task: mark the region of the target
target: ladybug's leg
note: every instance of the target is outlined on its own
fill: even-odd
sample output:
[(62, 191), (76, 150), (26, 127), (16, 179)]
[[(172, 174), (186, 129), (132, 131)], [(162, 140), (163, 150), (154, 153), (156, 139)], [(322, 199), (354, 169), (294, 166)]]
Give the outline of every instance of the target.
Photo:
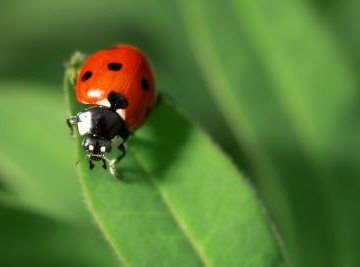
[(124, 157), (126, 153), (127, 147), (124, 141), (123, 143), (121, 143), (118, 147), (118, 148), (121, 152), (121, 153), (118, 157), (113, 160), (112, 159), (112, 164), (113, 166), (119, 162), (123, 157), (124, 159)]
[(94, 163), (90, 160), (89, 161), (89, 167), (91, 171), (95, 166)]
[(66, 121), (68, 126), (70, 130), (70, 135), (73, 136), (74, 136), (74, 127), (77, 123), (77, 117), (75, 116), (72, 116), (68, 117)]
[(110, 161), (109, 164), (110, 171), (113, 176), (120, 178), (122, 178), (117, 175), (116, 166), (116, 164), (124, 157), (126, 153), (127, 147), (125, 141), (118, 146), (118, 147), (121, 152), (121, 154), (116, 158)]
[(106, 160), (104, 159), (102, 159), (103, 165), (102, 164), (103, 169), (107, 169), (107, 167)]
[(124, 143), (121, 143), (118, 147), (121, 152), (121, 153), (117, 158), (116, 160), (117, 162), (121, 160), (126, 154), (127, 148), (125, 141)]
[(126, 97), (122, 94), (114, 91), (111, 91), (108, 95), (108, 97), (107, 98), (111, 105), (111, 110), (115, 111), (118, 109), (123, 109), (127, 107), (128, 105), (128, 101)]

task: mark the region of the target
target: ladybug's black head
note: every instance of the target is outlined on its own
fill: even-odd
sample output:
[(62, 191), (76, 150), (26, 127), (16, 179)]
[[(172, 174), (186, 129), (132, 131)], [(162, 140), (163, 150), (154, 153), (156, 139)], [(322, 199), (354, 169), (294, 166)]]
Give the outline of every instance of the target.
[(89, 134), (88, 134), (84, 136), (84, 137), (82, 145), (86, 153), (86, 156), (91, 160), (97, 161), (101, 160), (105, 158), (105, 154), (110, 152), (111, 150), (111, 141), (101, 137), (96, 136)]

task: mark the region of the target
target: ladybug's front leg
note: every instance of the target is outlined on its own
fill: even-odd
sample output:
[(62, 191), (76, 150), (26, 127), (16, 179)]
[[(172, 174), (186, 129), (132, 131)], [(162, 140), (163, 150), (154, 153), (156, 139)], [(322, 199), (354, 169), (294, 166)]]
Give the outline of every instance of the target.
[(122, 178), (117, 174), (116, 167), (117, 163), (126, 155), (127, 147), (125, 141), (118, 146), (118, 148), (121, 152), (121, 153), (118, 157), (114, 159), (109, 162), (109, 167), (111, 174), (115, 177)]
[(68, 126), (70, 130), (70, 134), (72, 138), (74, 135), (74, 126), (78, 125), (77, 124), (77, 117), (75, 116), (69, 116), (66, 121)]
[(92, 170), (95, 166), (95, 164), (91, 161), (93, 160), (89, 160), (89, 169)]
[(127, 147), (125, 142), (123, 143), (121, 143), (118, 147), (118, 148), (121, 152), (121, 154), (117, 157), (116, 162), (118, 162), (126, 155)]
[(103, 165), (102, 164), (103, 169), (105, 169), (106, 171), (107, 167), (106, 160), (104, 159), (102, 159)]

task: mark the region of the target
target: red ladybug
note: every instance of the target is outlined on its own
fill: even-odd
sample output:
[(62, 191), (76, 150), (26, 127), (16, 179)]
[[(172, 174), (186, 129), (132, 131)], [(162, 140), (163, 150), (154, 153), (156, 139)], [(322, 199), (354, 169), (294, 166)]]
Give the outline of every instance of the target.
[[(88, 109), (68, 118), (67, 122), (72, 131), (74, 126), (77, 126), (80, 135), (84, 137), (82, 144), (90, 165), (90, 169), (93, 169), (94, 165), (92, 161), (97, 161), (102, 160), (104, 169), (108, 168), (106, 163), (109, 163), (111, 173), (115, 175), (115, 164), (125, 155), (126, 149), (125, 143), (130, 133), (134, 131), (144, 123), (151, 110), (156, 98), (156, 94), (155, 85), (151, 69), (147, 60), (143, 53), (136, 48), (128, 45), (118, 45), (111, 48), (98, 51), (88, 57), (81, 68), (76, 80), (76, 96), (78, 101), (82, 103), (91, 105)], [(120, 143), (116, 146), (123, 152), (115, 159), (109, 161), (105, 155), (111, 151), (114, 141), (120, 139)]]

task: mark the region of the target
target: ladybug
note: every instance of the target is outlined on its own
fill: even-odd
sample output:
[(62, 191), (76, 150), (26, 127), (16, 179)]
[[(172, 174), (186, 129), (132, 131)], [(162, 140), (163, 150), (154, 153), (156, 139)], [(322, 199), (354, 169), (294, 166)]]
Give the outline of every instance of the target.
[[(77, 76), (75, 85), (76, 91), (76, 98), (80, 103), (89, 105), (89, 107), (75, 116), (71, 116), (67, 119), (67, 123), (72, 133), (73, 127), (77, 127), (79, 133), (83, 138), (82, 145), (88, 159), (90, 169), (94, 168), (94, 161), (103, 161), (103, 169), (107, 169), (107, 162), (113, 175), (116, 175), (115, 164), (121, 160), (126, 154), (126, 142), (130, 134), (140, 127), (145, 121), (151, 110), (156, 100), (156, 92), (154, 78), (148, 61), (143, 53), (138, 49), (132, 46), (121, 44), (114, 47), (98, 51), (88, 57), (83, 64)], [(115, 145), (121, 152), (119, 156), (113, 160), (109, 160), (106, 156)]]

